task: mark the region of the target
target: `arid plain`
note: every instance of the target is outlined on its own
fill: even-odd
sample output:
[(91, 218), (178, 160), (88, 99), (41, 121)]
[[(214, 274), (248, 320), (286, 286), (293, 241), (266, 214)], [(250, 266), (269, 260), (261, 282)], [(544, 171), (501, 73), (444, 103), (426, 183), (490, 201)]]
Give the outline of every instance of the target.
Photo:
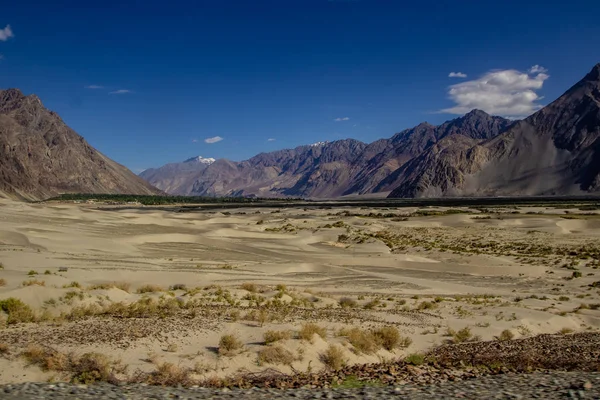
[[(0, 199), (0, 383), (73, 379), (73, 372), (63, 366), (87, 354), (100, 354), (118, 377), (134, 380), (160, 370), (165, 375), (185, 372), (200, 381), (274, 369), (287, 373), (414, 357), (442, 343), (481, 340), (506, 340), (546, 333), (568, 333), (600, 330), (600, 212), (593, 207), (555, 207), (369, 208), (246, 208), (181, 213), (142, 207), (132, 209), (86, 204), (49, 203), (29, 204)], [(81, 376), (82, 382), (96, 378)]]

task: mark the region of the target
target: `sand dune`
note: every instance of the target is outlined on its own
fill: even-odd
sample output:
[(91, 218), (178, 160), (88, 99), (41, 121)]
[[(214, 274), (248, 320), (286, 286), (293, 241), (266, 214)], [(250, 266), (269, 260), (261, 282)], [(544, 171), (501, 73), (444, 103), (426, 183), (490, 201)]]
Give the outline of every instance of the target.
[[(104, 211), (88, 205), (18, 203), (0, 199), (0, 277), (6, 284), (0, 287), (0, 299), (15, 297), (28, 305), (46, 321), (8, 325), (0, 331), (0, 342), (10, 346), (12, 356), (0, 359), (0, 382), (46, 379), (53, 374), (25, 364), (17, 355), (31, 343), (44, 343), (62, 351), (98, 351), (123, 360), (133, 370), (149, 371), (164, 361), (197, 368), (199, 376), (226, 376), (242, 370), (257, 371), (270, 367), (284, 371), (324, 368), (321, 356), (330, 344), (340, 345), (348, 363), (372, 362), (418, 352), (448, 340), (447, 330), (467, 328), (487, 341), (508, 329), (517, 337), (568, 329), (575, 331), (600, 329), (599, 292), (586, 286), (598, 280), (600, 233), (600, 217), (583, 214), (567, 220), (558, 209), (509, 209), (488, 214), (466, 209), (462, 214), (405, 217), (417, 209), (385, 210), (397, 214), (398, 219), (368, 217), (369, 210), (346, 208), (352, 216), (334, 215), (341, 210), (261, 209), (234, 209), (222, 212), (177, 213), (144, 209)], [(327, 329), (327, 338), (315, 337), (307, 341), (293, 336), (278, 343), (295, 356), (290, 365), (257, 363), (257, 354), (266, 347), (263, 335), (268, 330), (298, 332), (306, 321), (313, 321)], [(356, 326), (366, 329), (392, 325), (413, 342), (407, 347), (361, 353), (339, 330)], [(112, 314), (82, 317), (72, 315), (78, 307), (106, 308), (122, 303), (124, 308), (139, 301), (176, 306), (161, 317), (119, 318)], [(244, 351), (228, 356), (218, 355), (219, 337), (232, 332), (244, 343)], [(270, 317), (261, 323), (251, 311), (268, 310)], [(349, 308), (340, 308), (342, 297), (356, 302)], [(179, 305), (198, 304), (189, 309)], [(572, 279), (574, 270), (582, 274)]]

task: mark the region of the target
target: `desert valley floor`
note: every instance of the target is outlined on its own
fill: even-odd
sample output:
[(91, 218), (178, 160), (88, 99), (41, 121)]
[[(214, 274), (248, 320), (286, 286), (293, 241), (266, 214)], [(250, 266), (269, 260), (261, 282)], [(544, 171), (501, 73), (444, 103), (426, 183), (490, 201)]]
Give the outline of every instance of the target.
[[(65, 357), (95, 352), (126, 368), (114, 369), (123, 376), (140, 376), (162, 368), (183, 368), (198, 379), (214, 379), (271, 369), (286, 373), (319, 370), (336, 363), (356, 364), (391, 360), (422, 353), (442, 343), (529, 337), (542, 333), (565, 334), (600, 330), (600, 212), (593, 208), (561, 207), (365, 208), (246, 208), (181, 213), (154, 209), (107, 209), (98, 205), (57, 203), (31, 204), (0, 200), (0, 340), (0, 383), (70, 379), (60, 366)], [(400, 336), (389, 330), (395, 326)]]

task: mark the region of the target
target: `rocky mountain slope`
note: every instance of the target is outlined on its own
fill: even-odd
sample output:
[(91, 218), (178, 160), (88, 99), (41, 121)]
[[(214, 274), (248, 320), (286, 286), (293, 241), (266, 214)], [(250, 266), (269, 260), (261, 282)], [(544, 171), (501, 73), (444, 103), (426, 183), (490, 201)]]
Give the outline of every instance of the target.
[(219, 160), (206, 167), (182, 171), (168, 166), (158, 178), (150, 173), (142, 175), (152, 183), (174, 194), (218, 195), (292, 196), (329, 198), (347, 195), (379, 193), (393, 197), (412, 197), (582, 194), (600, 192), (600, 63), (588, 75), (554, 102), (522, 121), (512, 121), (477, 110), (437, 126), (426, 123), (369, 144), (350, 139), (260, 154), (242, 162)]
[(120, 164), (113, 161), (89, 145), (84, 138), (68, 127), (57, 114), (46, 109), (38, 97), (34, 95), (25, 96), (17, 89), (0, 90), (0, 195), (17, 198), (36, 200), (47, 198), (64, 192), (158, 194), (158, 190)]
[(428, 149), (395, 172), (397, 186), (389, 197), (449, 196), (534, 195), (582, 194), (600, 192), (600, 64), (597, 64), (586, 76), (555, 101), (522, 121), (517, 122), (499, 135), (482, 143), (474, 144), (451, 135), (445, 145), (439, 144)]
[(325, 142), (267, 153), (263, 153), (242, 162), (237, 162), (221, 159), (208, 166), (190, 168), (184, 163), (171, 164), (144, 172), (140, 175), (159, 188), (173, 194), (218, 196), (223, 195), (291, 196), (316, 197), (327, 198), (353, 194), (363, 194), (393, 190), (395, 181), (388, 179), (391, 174), (406, 162), (449, 135), (459, 134), (471, 139), (475, 143), (481, 140), (494, 137), (511, 122), (503, 118), (490, 116), (482, 111), (475, 110), (469, 114), (438, 126), (425, 123), (401, 132), (389, 139), (382, 139), (368, 145), (353, 139)]
[(140, 177), (147, 181), (152, 183), (157, 188), (166, 192), (184, 195), (190, 194), (194, 183), (204, 169), (216, 161), (214, 158), (205, 158), (201, 156), (197, 156), (188, 159), (180, 163), (173, 163), (167, 164), (159, 168), (151, 168), (146, 170), (139, 174)]

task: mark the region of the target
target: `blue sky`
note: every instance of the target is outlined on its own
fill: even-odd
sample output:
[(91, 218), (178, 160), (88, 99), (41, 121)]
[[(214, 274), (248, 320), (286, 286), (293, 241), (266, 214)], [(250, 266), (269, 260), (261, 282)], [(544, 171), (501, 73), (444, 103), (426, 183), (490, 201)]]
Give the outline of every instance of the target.
[[(432, 1), (405, 2), (388, 0), (231, 0), (98, 2), (92, 7), (81, 1), (21, 1), (3, 4), (0, 15), (0, 88), (18, 87), (27, 94), (34, 93), (101, 152), (136, 171), (197, 155), (242, 160), (258, 153), (320, 141), (353, 138), (369, 142), (423, 122), (440, 123), (476, 106), (498, 115), (523, 116), (557, 97), (600, 61), (599, 29), (600, 1)], [(223, 138), (210, 144), (204, 141), (210, 138)]]

